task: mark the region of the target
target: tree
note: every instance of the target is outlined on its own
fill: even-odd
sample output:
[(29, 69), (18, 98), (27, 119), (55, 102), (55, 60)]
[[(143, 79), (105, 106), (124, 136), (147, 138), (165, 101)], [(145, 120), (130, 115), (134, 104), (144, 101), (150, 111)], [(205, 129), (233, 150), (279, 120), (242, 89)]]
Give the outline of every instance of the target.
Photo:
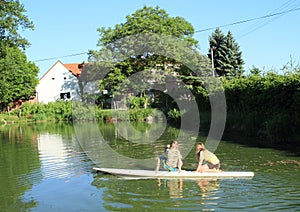
[(2, 45), (0, 49), (0, 109), (2, 110), (11, 106), (14, 101), (21, 100), (28, 100), (30, 97), (35, 95), (35, 89), (38, 82), (37, 76), (39, 70), (37, 66), (32, 62), (28, 62), (25, 54), (17, 47), (10, 47)]
[(226, 36), (223, 33), (218, 27), (213, 34), (209, 38), (210, 47), (208, 57), (213, 60), (213, 64), (215, 71), (219, 76), (234, 77), (238, 77), (242, 75), (243, 71), (243, 66), (244, 62), (242, 58), (242, 53), (239, 49), (238, 45), (234, 39), (232, 33), (229, 31)]
[(24, 30), (29, 29), (33, 30), (34, 29), (34, 25), (33, 24), (24, 13), (26, 12), (26, 11), (23, 5), (17, 0), (0, 0), (0, 37), (2, 42), (9, 46), (16, 46), (20, 47), (24, 50), (29, 44), (29, 42), (19, 34), (19, 30), (20, 28)]
[(192, 25), (181, 17), (169, 17), (165, 10), (158, 7), (148, 7), (144, 6), (142, 9), (138, 10), (133, 14), (126, 17), (126, 22), (121, 24), (117, 24), (114, 29), (110, 28), (106, 29), (102, 27), (97, 30), (100, 34), (100, 38), (97, 45), (101, 47), (127, 36), (139, 34), (144, 33), (153, 33), (173, 36), (186, 41), (191, 44), (191, 46), (199, 44), (197, 43), (199, 42), (192, 37), (194, 33), (194, 29)]
[(25, 29), (32, 29), (34, 28), (33, 24), (24, 13), (26, 12), (23, 5), (17, 0), (0, 0), (0, 38), (1, 36), (0, 45), (0, 111), (12, 105), (14, 101), (23, 100), (27, 100), (35, 93), (35, 89), (38, 82), (37, 75), (38, 77), (38, 68), (34, 63), (27, 61), (27, 57), (23, 51), (30, 43), (18, 33), (20, 28)]
[[(115, 25), (115, 28), (98, 28), (100, 36), (98, 43), (100, 51), (91, 51), (89, 62), (105, 63), (103, 69), (107, 69), (107, 56), (112, 61), (119, 61), (115, 64), (111, 64), (110, 71), (106, 74), (105, 78), (101, 78), (100, 85), (100, 90), (110, 90), (110, 97), (114, 96), (119, 92), (120, 84), (125, 85), (124, 87), (130, 87), (135, 91), (137, 87), (142, 88), (141, 97), (145, 95), (146, 91), (150, 89), (146, 82), (154, 81), (158, 84), (166, 79), (167, 75), (173, 72), (177, 72), (179, 76), (189, 76), (197, 74), (191, 72), (191, 68), (195, 69), (203, 73), (210, 69), (208, 58), (199, 54), (196, 50), (199, 42), (193, 38), (194, 29), (192, 25), (181, 17), (169, 17), (165, 10), (159, 8), (147, 7), (146, 6), (131, 15), (127, 15), (125, 23)], [(145, 79), (145, 85), (140, 81), (136, 79)], [(179, 41), (174, 41), (174, 37)], [(187, 53), (186, 49), (190, 49)]]

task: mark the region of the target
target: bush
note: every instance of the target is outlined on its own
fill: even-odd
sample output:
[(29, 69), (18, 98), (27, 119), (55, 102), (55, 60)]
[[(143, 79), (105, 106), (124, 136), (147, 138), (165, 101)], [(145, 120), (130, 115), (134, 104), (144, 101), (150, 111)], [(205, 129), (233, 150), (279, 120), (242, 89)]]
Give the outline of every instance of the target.
[(243, 132), (249, 135), (253, 135), (264, 134), (263, 139), (267, 139), (272, 143), (276, 143), (290, 140), (288, 139), (298, 133), (300, 119), (300, 107), (299, 103), (300, 95), (300, 74), (278, 75), (273, 73), (269, 73), (264, 76), (253, 75), (246, 78), (233, 79), (224, 81), (224, 85), (228, 111), (227, 128), (238, 128)]

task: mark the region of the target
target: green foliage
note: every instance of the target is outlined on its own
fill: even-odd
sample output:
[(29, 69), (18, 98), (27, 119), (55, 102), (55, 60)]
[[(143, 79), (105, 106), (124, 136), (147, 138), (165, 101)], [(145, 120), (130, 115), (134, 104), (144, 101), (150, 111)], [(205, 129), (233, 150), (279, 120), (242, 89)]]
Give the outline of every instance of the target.
[[(68, 117), (68, 120), (79, 121), (93, 121), (96, 119), (97, 115), (97, 109), (94, 104), (91, 104), (77, 101), (73, 101), (73, 102), (67, 105), (70, 106), (66, 109), (69, 111), (70, 109), (70, 117)], [(65, 101), (61, 101), (62, 103)]]
[[(226, 98), (227, 111), (226, 130), (231, 131), (241, 132), (249, 136), (260, 137), (261, 141), (266, 141), (266, 144), (281, 144), (284, 142), (292, 142), (290, 141), (300, 135), (300, 74), (296, 71), (292, 71), (284, 75), (278, 75), (271, 71), (261, 75), (262, 71), (254, 67), (250, 74), (246, 77), (234, 78), (228, 78), (224, 77), (220, 78)], [(211, 90), (203, 85), (192, 87), (192, 91), (196, 98), (201, 116), (201, 127), (209, 129), (210, 116), (211, 110), (209, 100), (212, 96), (217, 95), (221, 85), (216, 84), (212, 81), (207, 81), (213, 89)], [(176, 118), (176, 113), (171, 109), (168, 115)]]
[(25, 47), (29, 45), (29, 43), (25, 38), (21, 37), (19, 33), (20, 29), (34, 29), (34, 25), (33, 24), (28, 18), (25, 14), (26, 11), (23, 5), (17, 0), (11, 0), (7, 1), (5, 0), (1, 0), (0, 3), (0, 39), (6, 46), (13, 47), (13, 46), (20, 47), (25, 50)]
[(49, 102), (47, 106), (49, 107), (51, 113), (55, 120), (65, 120), (69, 121), (72, 120), (72, 102), (68, 101), (57, 101), (59, 102), (50, 103)]
[(129, 110), (129, 117), (130, 121), (145, 121), (146, 119), (146, 118), (150, 116), (153, 110), (149, 108), (147, 109), (137, 109)]
[(226, 36), (223, 33), (218, 27), (213, 34), (209, 37), (210, 49), (208, 55), (208, 57), (211, 59), (213, 55), (213, 62), (216, 73), (220, 76), (225, 76), (229, 78), (242, 76), (243, 71), (243, 66), (244, 62), (242, 58), (242, 53), (239, 49), (239, 46), (233, 37), (232, 33), (229, 31)]
[[(102, 72), (98, 74), (99, 80), (100, 90), (108, 90), (109, 94), (106, 98), (111, 98), (129, 91), (140, 91), (134, 95), (140, 94), (145, 97), (147, 91), (151, 90), (154, 81), (156, 87), (164, 85), (168, 76), (172, 73), (177, 72), (179, 76), (189, 76), (194, 75), (191, 70), (192, 69), (205, 74), (210, 67), (208, 58), (199, 54), (196, 50), (198, 42), (192, 37), (194, 32), (192, 25), (181, 17), (170, 17), (164, 10), (157, 7), (154, 8), (145, 6), (131, 15), (127, 15), (125, 23), (115, 25), (115, 27), (106, 29), (102, 28), (98, 29), (100, 36), (98, 45), (101, 49), (98, 51), (91, 51), (89, 61), (93, 63)], [(86, 72), (96, 72), (91, 66), (90, 71), (86, 68)], [(93, 74), (86, 73), (85, 75), (94, 76)], [(131, 107), (137, 107), (136, 104)]]
[(159, 34), (170, 35), (184, 40), (194, 45), (198, 43), (195, 39), (192, 38), (194, 31), (194, 29), (192, 25), (181, 17), (169, 17), (165, 10), (158, 7), (150, 7), (144, 6), (143, 8), (138, 10), (131, 15), (126, 16), (126, 20), (125, 23), (115, 25), (114, 29), (110, 28), (107, 29), (103, 28), (99, 28), (98, 30), (100, 37), (98, 44), (100, 47), (105, 46), (110, 43), (130, 35), (134, 35), (144, 33), (150, 33), (148, 32)]
[(250, 70), (250, 75), (254, 75), (258, 76), (262, 74), (260, 69), (254, 66), (252, 66), (252, 68)]
[[(176, 107), (175, 108), (169, 109), (167, 113), (167, 118), (169, 123), (178, 127), (180, 127), (180, 124), (182, 119), (187, 119), (192, 122), (193, 122), (194, 117), (190, 115), (193, 115), (188, 113), (192, 111), (180, 110)], [(188, 126), (181, 126), (182, 127), (184, 128)]]
[(258, 111), (268, 114), (272, 114), (277, 113), (283, 111), (289, 111), (295, 103), (295, 96), (299, 91), (297, 90), (300, 85), (300, 77), (296, 74), (288, 76), (277, 75), (269, 72), (266, 76), (262, 76), (252, 75), (247, 78), (238, 78), (224, 81), (225, 92), (229, 111), (234, 112), (239, 111), (243, 112)]
[(127, 121), (138, 122), (142, 122), (146, 121), (147, 117), (152, 116), (157, 119), (158, 119), (157, 114), (154, 109), (147, 108), (149, 109), (135, 108), (137, 109), (123, 110), (107, 110), (97, 109), (95, 115), (96, 113), (97, 120), (101, 122), (104, 121), (112, 122), (115, 121)]
[(17, 109), (10, 113), (16, 115), (20, 115), (20, 119), (30, 120), (35, 121), (47, 120), (60, 121), (71, 121), (72, 119), (72, 103), (67, 101), (57, 101), (59, 102), (54, 102), (46, 104), (40, 103), (31, 104), (29, 103), (24, 103), (20, 109)]
[(283, 73), (287, 75), (295, 73), (300, 74), (300, 63), (295, 61), (294, 60), (291, 56), (290, 58), (290, 61), (288, 62), (283, 66), (281, 70), (283, 71)]
[(14, 101), (23, 100), (28, 100), (31, 96), (35, 96), (35, 88), (38, 83), (38, 78), (37, 80), (38, 72), (38, 68), (33, 62), (28, 62), (26, 56), (19, 48), (15, 47), (10, 47), (3, 45), (3, 42), (0, 42), (0, 96), (0, 110), (6, 109), (6, 107), (11, 106)]
[(174, 109), (169, 110), (167, 114), (168, 116), (168, 118), (175, 120), (181, 119), (180, 118), (181, 116), (181, 112), (176, 108), (172, 108)]
[(27, 40), (19, 35), (20, 29), (32, 29), (34, 28), (33, 24), (24, 13), (26, 12), (25, 8), (19, 1), (15, 0), (6, 1), (2, 0), (0, 2), (0, 75), (0, 110), (9, 109), (9, 107), (13, 105), (13, 102), (21, 100), (27, 100), (35, 94), (35, 88), (38, 82), (37, 78), (38, 74), (38, 67), (34, 64), (28, 61), (25, 54), (21, 49), (25, 50), (29, 43)]
[(147, 104), (148, 98), (147, 96), (138, 97), (134, 96), (130, 98), (129, 101), (130, 105), (130, 109), (146, 108), (147, 108)]
[(140, 102), (141, 102), (139, 97), (134, 97), (136, 96), (130, 98), (130, 107), (131, 109), (140, 108), (140, 104), (141, 106)]
[(156, 110), (150, 108), (146, 109), (142, 108), (138, 108), (129, 110), (104, 110), (99, 108), (93, 104), (88, 104), (80, 102), (60, 101), (45, 104), (41, 103), (32, 104), (28, 103), (24, 103), (21, 108), (13, 111), (10, 114), (6, 113), (1, 115), (1, 119), (8, 121), (20, 122), (21, 121), (87, 121), (96, 121), (101, 122), (105, 121), (109, 122), (118, 121), (140, 121), (144, 122), (150, 115), (157, 120), (161, 119), (159, 118), (160, 114), (156, 112)]
[(269, 72), (265, 76), (261, 76), (255, 73), (246, 78), (237, 78), (223, 81), (224, 85), (228, 110), (228, 119), (227, 127), (233, 129), (240, 130), (255, 136), (261, 136), (262, 138), (271, 140), (273, 143), (277, 142), (286, 141), (293, 135), (300, 135), (299, 127), (300, 119), (299, 99), (300, 93), (300, 75), (296, 73), (288, 75), (279, 75)]

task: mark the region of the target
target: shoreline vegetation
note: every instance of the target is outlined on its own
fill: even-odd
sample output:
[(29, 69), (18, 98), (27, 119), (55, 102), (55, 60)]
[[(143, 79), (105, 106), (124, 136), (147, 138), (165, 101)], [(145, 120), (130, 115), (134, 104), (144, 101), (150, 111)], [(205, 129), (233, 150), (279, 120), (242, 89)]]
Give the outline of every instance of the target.
[[(244, 144), (268, 147), (285, 147), (291, 150), (299, 147), (300, 129), (300, 73), (293, 73), (285, 75), (281, 75), (270, 73), (263, 76), (259, 75), (252, 75), (245, 77), (223, 80), (223, 88), (226, 96), (227, 112), (226, 126), (224, 135), (232, 134), (241, 135), (252, 138)], [(90, 120), (101, 122), (127, 121), (136, 122), (149, 122), (159, 120), (161, 115), (158, 111), (163, 111), (169, 123), (180, 128), (181, 117), (188, 113), (181, 113), (176, 106), (176, 102), (168, 105), (168, 108), (156, 104), (157, 110), (149, 105), (147, 109), (137, 107), (127, 111), (117, 110), (103, 109), (96, 107), (77, 106), (76, 110), (72, 109), (72, 102), (64, 101), (55, 102), (46, 104), (37, 103), (35, 104), (24, 103), (22, 107), (13, 111), (0, 114), (1, 125), (13, 123), (19, 123), (49, 121), (71, 121), (75, 118), (87, 121)], [(203, 88), (194, 88), (193, 92), (198, 103), (204, 111), (200, 111), (201, 123), (200, 131), (208, 130), (210, 126), (210, 108), (208, 96), (203, 89)]]

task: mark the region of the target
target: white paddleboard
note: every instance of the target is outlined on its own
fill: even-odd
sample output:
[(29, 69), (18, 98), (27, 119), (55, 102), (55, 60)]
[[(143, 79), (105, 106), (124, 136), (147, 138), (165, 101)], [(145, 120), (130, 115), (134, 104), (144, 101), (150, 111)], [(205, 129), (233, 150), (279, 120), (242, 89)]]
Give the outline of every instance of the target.
[(175, 171), (163, 171), (141, 170), (127, 169), (105, 168), (99, 168), (95, 167), (94, 170), (97, 171), (114, 175), (126, 177), (139, 178), (189, 178), (193, 179), (214, 178), (253, 178), (254, 176), (254, 172), (246, 171), (240, 172), (236, 171), (232, 171), (210, 172), (200, 172), (188, 171), (182, 170), (181, 172)]

